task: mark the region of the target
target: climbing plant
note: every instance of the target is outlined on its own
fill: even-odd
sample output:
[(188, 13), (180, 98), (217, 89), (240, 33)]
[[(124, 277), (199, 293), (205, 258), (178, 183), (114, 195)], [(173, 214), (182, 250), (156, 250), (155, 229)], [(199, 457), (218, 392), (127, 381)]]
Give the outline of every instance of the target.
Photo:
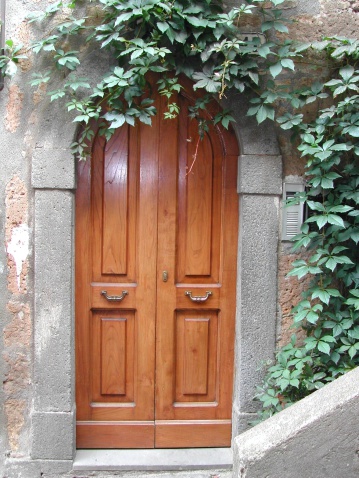
[(306, 247), (310, 258), (296, 260), (288, 276), (310, 277), (311, 281), (298, 305), (293, 310), (294, 326), (305, 332), (305, 338), (300, 341), (294, 333), (291, 341), (277, 352), (275, 363), (269, 367), (263, 386), (259, 387), (257, 398), (261, 401), (260, 419), (266, 418), (306, 396), (359, 364), (359, 149), (359, 41), (340, 38), (330, 38), (313, 46), (328, 53), (333, 69), (331, 79), (323, 84), (316, 83), (309, 89), (293, 93), (291, 101), (297, 102), (297, 106), (325, 98), (327, 105), (318, 109), (315, 119), (309, 123), (303, 122), (303, 114), (293, 111), (278, 119), (283, 128), (297, 131), (300, 136), (299, 150), (306, 162), (307, 190), (295, 199), (304, 201), (309, 214), (301, 229), (301, 233), (294, 238), (294, 250), (299, 251)]
[[(158, 74), (157, 89), (167, 100), (165, 118), (169, 120), (178, 114), (179, 107), (175, 99), (181, 88), (179, 78), (182, 74), (194, 80), (194, 89), (204, 92), (190, 111), (190, 116), (198, 121), (200, 136), (208, 127), (202, 113), (212, 101), (224, 98), (230, 90), (240, 92), (251, 91), (253, 95), (248, 115), (255, 116), (259, 124), (267, 119), (275, 120), (282, 129), (292, 131), (299, 139), (298, 148), (306, 162), (307, 190), (294, 201), (303, 201), (310, 213), (294, 243), (296, 252), (307, 248), (309, 258), (296, 261), (290, 274), (302, 278), (310, 275), (311, 281), (300, 302), (294, 309), (294, 325), (305, 332), (305, 338), (299, 341), (294, 333), (290, 343), (279, 350), (257, 395), (262, 405), (260, 416), (264, 418), (284, 408), (359, 364), (359, 267), (358, 263), (359, 217), (359, 112), (359, 40), (329, 38), (319, 43), (299, 45), (288, 39), (281, 39), (288, 31), (281, 9), (284, 0), (246, 0), (237, 7), (225, 10), (221, 1), (158, 0), (74, 0), (53, 2), (43, 11), (35, 11), (29, 17), (29, 21), (43, 26), (41, 35), (33, 42), (28, 51), (8, 39), (5, 52), (0, 58), (0, 69), (4, 75), (13, 76), (24, 57), (32, 52), (41, 56), (48, 67), (41, 66), (32, 79), (32, 86), (46, 84), (51, 101), (63, 100), (74, 121), (82, 125), (81, 134), (73, 145), (74, 151), (80, 158), (86, 157), (86, 142), (92, 138), (91, 120), (100, 124), (100, 132), (108, 137), (125, 122), (132, 126), (138, 121), (149, 124), (156, 113), (147, 79), (148, 74)], [(296, 91), (281, 86), (276, 80), (283, 72), (296, 70), (295, 62), (310, 50), (326, 52), (331, 79)], [(99, 73), (100, 79), (94, 83), (85, 73), (88, 56), (99, 51), (110, 59), (111, 69)], [(225, 110), (213, 118), (213, 122), (226, 129), (233, 119), (229, 111)], [(260, 20), (259, 33), (248, 35), (242, 29), (254, 17)], [(312, 121), (305, 120), (303, 109), (308, 104), (317, 105)], [(286, 114), (278, 115), (279, 106)]]
[[(91, 138), (90, 120), (95, 119), (103, 125), (103, 132), (108, 136), (125, 122), (133, 126), (137, 120), (151, 125), (151, 118), (156, 112), (146, 80), (146, 74), (155, 73), (160, 75), (156, 88), (168, 101), (165, 117), (169, 119), (178, 114), (178, 106), (174, 100), (175, 94), (180, 90), (179, 75), (183, 74), (194, 80), (194, 89), (203, 91), (203, 96), (190, 111), (191, 115), (199, 120), (201, 133), (207, 128), (200, 114), (214, 98), (222, 99), (230, 88), (242, 92), (246, 89), (260, 90), (267, 79), (261, 69), (263, 61), (269, 62), (269, 76), (274, 78), (284, 69), (295, 69), (292, 57), (296, 55), (294, 47), (289, 43), (279, 48), (274, 39), (276, 32), (287, 32), (279, 6), (286, 0), (252, 0), (244, 2), (239, 6), (225, 11), (221, 1), (201, 0), (197, 1), (183, 0), (90, 0), (86, 2), (74, 0), (68, 2), (60, 1), (50, 4), (45, 11), (36, 11), (29, 15), (28, 20), (45, 26), (47, 33), (32, 43), (30, 49), (35, 53), (46, 57), (54, 67), (36, 73), (32, 81), (33, 87), (43, 83), (58, 86), (48, 92), (52, 101), (65, 98), (67, 110), (75, 113), (74, 121), (84, 124), (83, 132), (74, 148), (80, 156), (85, 156), (84, 141)], [(103, 72), (102, 77), (96, 84), (84, 76), (82, 67), (88, 55), (94, 50), (108, 52), (112, 63), (110, 71)], [(13, 75), (23, 56), (20, 46), (8, 40), (6, 54), (0, 57), (0, 67), (5, 75)], [(268, 38), (253, 35), (249, 37), (239, 34), (239, 24), (254, 15), (261, 19), (261, 33), (266, 33)], [(261, 122), (267, 117), (274, 117), (274, 109), (267, 104), (258, 106), (257, 117)], [(233, 119), (228, 111), (223, 111), (212, 120), (226, 128)]]

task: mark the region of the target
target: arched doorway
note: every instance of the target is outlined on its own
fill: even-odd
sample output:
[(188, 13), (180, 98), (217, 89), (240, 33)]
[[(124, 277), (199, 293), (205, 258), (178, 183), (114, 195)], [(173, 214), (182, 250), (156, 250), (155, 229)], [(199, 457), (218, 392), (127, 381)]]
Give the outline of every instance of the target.
[(77, 446), (81, 448), (126, 448), (230, 446), (233, 378), (238, 218), (237, 172), (238, 148), (234, 132), (221, 130), (212, 126), (202, 141), (198, 141), (198, 127), (196, 121), (190, 121), (187, 114), (194, 96), (190, 83), (185, 81), (183, 93), (177, 98), (182, 112), (176, 120), (163, 120), (163, 113), (166, 109), (166, 98), (156, 97), (155, 102), (158, 112), (151, 127), (142, 124), (132, 128), (124, 124), (107, 143), (99, 134), (94, 140), (91, 160), (79, 165), (76, 198), (76, 338)]

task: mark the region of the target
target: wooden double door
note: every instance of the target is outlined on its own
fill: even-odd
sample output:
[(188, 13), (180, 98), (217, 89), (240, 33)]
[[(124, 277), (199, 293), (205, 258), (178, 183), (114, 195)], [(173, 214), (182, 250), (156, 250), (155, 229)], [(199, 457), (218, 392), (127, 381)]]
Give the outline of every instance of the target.
[(107, 143), (99, 134), (94, 141), (92, 159), (79, 165), (76, 201), (76, 338), (77, 448), (148, 448), (230, 446), (233, 372), (238, 204), (236, 188), (238, 151), (234, 134), (214, 128), (199, 142), (197, 122), (188, 120), (187, 110), (192, 100), (184, 93), (178, 97), (182, 112), (177, 120), (162, 120), (166, 104), (163, 98), (156, 98), (157, 115), (151, 126), (121, 127)]

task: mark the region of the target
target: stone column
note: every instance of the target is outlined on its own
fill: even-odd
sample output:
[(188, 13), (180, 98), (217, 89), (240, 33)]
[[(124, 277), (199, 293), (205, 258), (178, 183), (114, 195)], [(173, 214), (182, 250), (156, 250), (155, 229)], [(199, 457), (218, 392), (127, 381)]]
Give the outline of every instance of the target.
[(240, 219), (238, 261), (236, 337), (233, 411), (233, 436), (247, 429), (249, 421), (255, 419), (257, 404), (253, 400), (256, 390), (256, 384), (260, 384), (264, 374), (262, 364), (273, 357), (275, 349), (277, 308), (277, 270), (280, 221), (280, 199), (282, 192), (282, 159), (280, 155), (274, 129), (271, 123), (267, 122), (258, 126), (254, 120), (245, 116), (247, 105), (244, 99), (236, 103), (235, 116), (237, 120), (237, 129), (241, 144), (241, 155), (239, 159), (238, 188), (240, 199)]
[(73, 246), (75, 163), (69, 148), (74, 136), (74, 127), (67, 118), (63, 119), (63, 128), (60, 135), (54, 128), (59, 122), (48, 117), (43, 120), (44, 134), (34, 151), (32, 163), (32, 185), (35, 190), (34, 257), (35, 286), (34, 303), (34, 397), (32, 417), (32, 437), (31, 458), (38, 460), (68, 460), (72, 464), (75, 448), (74, 328), (73, 285), (74, 258)]

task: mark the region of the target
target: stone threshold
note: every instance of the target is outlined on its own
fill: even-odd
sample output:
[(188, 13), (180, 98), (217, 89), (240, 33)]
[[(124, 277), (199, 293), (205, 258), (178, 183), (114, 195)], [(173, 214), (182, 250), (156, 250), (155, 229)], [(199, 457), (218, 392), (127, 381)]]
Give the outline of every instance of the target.
[(77, 450), (73, 466), (73, 471), (162, 471), (191, 470), (228, 469), (232, 468), (233, 462), (232, 448), (192, 448), (190, 449), (133, 449), (111, 450), (107, 449), (97, 450)]

